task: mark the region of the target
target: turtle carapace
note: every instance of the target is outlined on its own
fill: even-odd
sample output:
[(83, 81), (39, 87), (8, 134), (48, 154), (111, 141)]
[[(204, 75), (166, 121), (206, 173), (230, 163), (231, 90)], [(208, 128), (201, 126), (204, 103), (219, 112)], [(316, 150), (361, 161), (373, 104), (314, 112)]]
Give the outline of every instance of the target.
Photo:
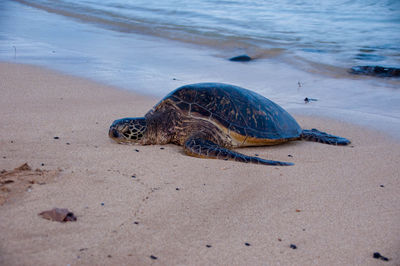
[(315, 129), (303, 130), (292, 116), (277, 104), (255, 92), (236, 86), (218, 83), (201, 83), (199, 84), (185, 85), (171, 92), (150, 110), (144, 117), (132, 118), (125, 118), (114, 121), (109, 130), (109, 136), (118, 143), (159, 144), (172, 143), (183, 146), (187, 155), (203, 158), (212, 158), (268, 165), (290, 165), (294, 163), (267, 160), (257, 157), (249, 156), (233, 151), (231, 148), (251, 146), (273, 145), (289, 141), (302, 139), (337, 145), (346, 145), (351, 142), (347, 139), (322, 132)]

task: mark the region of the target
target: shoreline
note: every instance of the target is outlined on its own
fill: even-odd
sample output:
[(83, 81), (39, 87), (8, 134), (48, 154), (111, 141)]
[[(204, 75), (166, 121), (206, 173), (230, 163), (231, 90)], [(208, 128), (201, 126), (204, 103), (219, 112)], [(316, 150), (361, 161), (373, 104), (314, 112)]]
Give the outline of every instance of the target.
[[(315, 128), (351, 139), (351, 147), (343, 147), (300, 141), (269, 147), (241, 148), (240, 152), (269, 159), (294, 162), (295, 166), (281, 167), (254, 165), (228, 161), (203, 159), (186, 156), (181, 147), (174, 145), (127, 146), (113, 143), (107, 136), (108, 127), (114, 119), (126, 116), (141, 116), (157, 102), (160, 98), (144, 96), (84, 79), (29, 65), (0, 63), (0, 75), (2, 96), (0, 100), (0, 143), (1, 147), (0, 168), (10, 172), (24, 163), (52, 176), (44, 181), (32, 172), (20, 172), (18, 178), (34, 181), (25, 191), (8, 199), (0, 208), (0, 265), (48, 265), (127, 264), (146, 265), (151, 263), (197, 265), (249, 264), (318, 265), (376, 265), (379, 261), (373, 258), (373, 253), (378, 252), (389, 259), (388, 265), (399, 265), (400, 231), (398, 225), (400, 217), (400, 185), (398, 161), (400, 154), (400, 143), (380, 132), (374, 132), (359, 126), (323, 118), (294, 115), (303, 128)], [(55, 207), (68, 208), (78, 217), (76, 222), (61, 223), (44, 220), (37, 214)], [(13, 190), (20, 180), (15, 178), (14, 183), (3, 186)]]

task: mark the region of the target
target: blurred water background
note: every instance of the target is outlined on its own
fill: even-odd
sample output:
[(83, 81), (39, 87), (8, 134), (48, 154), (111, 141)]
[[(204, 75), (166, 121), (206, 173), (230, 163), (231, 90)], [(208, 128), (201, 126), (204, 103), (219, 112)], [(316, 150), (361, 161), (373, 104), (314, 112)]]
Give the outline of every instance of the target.
[(19, 0), (18, 2), (65, 16), (75, 18), (87, 23), (92, 23), (117, 31), (149, 34), (175, 40), (204, 45), (226, 50), (240, 49), (254, 57), (268, 57), (280, 54), (289, 54), (303, 60), (343, 67), (362, 64), (377, 64), (400, 67), (400, 0), (259, 0), (160, 0), (156, 1), (138, 0)]

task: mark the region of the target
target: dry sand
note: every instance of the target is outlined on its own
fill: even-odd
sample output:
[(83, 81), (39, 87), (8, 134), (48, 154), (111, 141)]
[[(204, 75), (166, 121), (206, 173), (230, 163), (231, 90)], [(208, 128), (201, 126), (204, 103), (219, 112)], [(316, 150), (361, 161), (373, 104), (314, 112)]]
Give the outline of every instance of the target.
[[(135, 146), (118, 145), (110, 141), (107, 135), (108, 127), (114, 119), (126, 116), (141, 116), (159, 100), (146, 97), (32, 66), (0, 63), (0, 170), (4, 168), (0, 185), (3, 199), (7, 198), (0, 207), (0, 265), (270, 265), (400, 265), (400, 144), (379, 133), (339, 122), (318, 118), (295, 116), (304, 128), (313, 127), (352, 139), (352, 147), (339, 147), (301, 141), (270, 147), (244, 148), (241, 152), (270, 159), (295, 162), (295, 166), (285, 167), (250, 165), (227, 161), (199, 159), (184, 155), (181, 147), (173, 145)], [(68, 208), (79, 219), (75, 222), (60, 223), (43, 219), (38, 214), (53, 207)], [(372, 257), (375, 251), (390, 259), (387, 263)], [(33, 170), (12, 170), (27, 162)]]

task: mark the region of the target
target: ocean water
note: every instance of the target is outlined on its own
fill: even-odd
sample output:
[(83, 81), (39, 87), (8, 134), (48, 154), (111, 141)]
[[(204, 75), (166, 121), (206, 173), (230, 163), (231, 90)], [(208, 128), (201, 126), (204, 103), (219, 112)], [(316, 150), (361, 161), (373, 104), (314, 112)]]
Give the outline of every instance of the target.
[[(1, 0), (0, 5), (0, 60), (39, 65), (159, 98), (181, 85), (200, 82), (221, 82), (235, 84), (255, 91), (276, 102), (292, 113), (325, 116), (374, 128), (400, 139), (400, 79), (356, 76), (348, 74), (349, 68), (355, 65), (376, 65), (400, 67), (400, 0), (331, 0), (321, 1), (277, 0), (273, 1), (225, 0), (162, 0), (149, 2), (142, 0), (102, 0)], [(245, 63), (232, 62), (226, 59), (246, 52), (257, 60)], [(304, 97), (318, 99), (306, 104)], [(125, 116), (139, 116), (132, 107), (132, 113)]]
[(94, 23), (102, 27), (110, 28), (116, 31), (148, 34), (170, 39), (214, 47), (224, 51), (224, 55), (240, 50), (254, 57), (269, 57), (283, 54), (298, 58), (298, 60), (309, 61), (342, 67), (350, 67), (354, 65), (375, 64), (400, 67), (400, 0), (262, 0), (258, 1), (242, 0), (160, 0), (156, 1), (138, 0), (25, 0), (17, 0), (18, 2), (65, 16), (75, 18), (87, 23)]

